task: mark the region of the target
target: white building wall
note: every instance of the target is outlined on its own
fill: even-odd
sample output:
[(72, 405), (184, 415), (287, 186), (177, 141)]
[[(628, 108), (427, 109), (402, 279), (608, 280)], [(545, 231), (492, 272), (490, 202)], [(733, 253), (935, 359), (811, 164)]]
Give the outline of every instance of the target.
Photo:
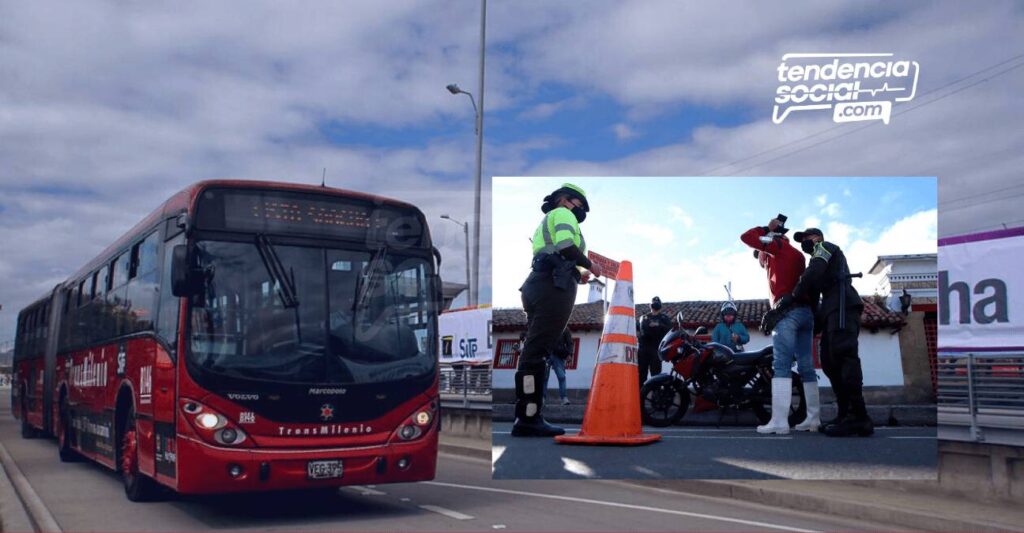
[[(861, 360), (865, 386), (904, 386), (904, 381), (898, 335), (890, 335), (887, 330), (875, 334), (862, 330), (859, 340)], [(589, 389), (596, 361), (597, 346), (600, 336), (599, 330), (590, 332), (574, 333), (574, 337), (580, 338), (579, 362), (576, 369), (566, 371), (567, 389)], [(493, 387), (497, 389), (514, 389), (514, 370), (496, 369), (493, 373)], [(745, 346), (749, 352), (770, 344), (770, 337), (763, 335), (756, 331), (751, 331), (751, 341)], [(518, 333), (498, 333), (495, 339), (518, 339)], [(818, 369), (819, 383), (823, 386), (830, 386), (829, 381), (820, 369)], [(557, 389), (557, 380), (551, 376), (548, 387)], [(663, 363), (663, 372), (668, 372), (667, 364)]]

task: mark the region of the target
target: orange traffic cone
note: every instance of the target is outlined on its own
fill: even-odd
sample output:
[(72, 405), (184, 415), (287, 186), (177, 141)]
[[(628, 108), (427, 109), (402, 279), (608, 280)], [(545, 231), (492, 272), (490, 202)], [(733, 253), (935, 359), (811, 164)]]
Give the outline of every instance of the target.
[(624, 260), (619, 268), (610, 307), (606, 316), (594, 376), (581, 430), (576, 436), (563, 435), (555, 437), (556, 442), (566, 444), (619, 445), (634, 445), (651, 443), (660, 439), (660, 434), (642, 434), (639, 385), (638, 380), (636, 325), (632, 283), (632, 263)]

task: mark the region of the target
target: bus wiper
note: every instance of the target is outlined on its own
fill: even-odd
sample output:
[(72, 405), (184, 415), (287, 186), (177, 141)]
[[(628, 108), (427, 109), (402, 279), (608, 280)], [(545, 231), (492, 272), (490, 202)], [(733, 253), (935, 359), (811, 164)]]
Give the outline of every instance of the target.
[(360, 280), (356, 299), (352, 310), (356, 310), (364, 307), (369, 296), (374, 290), (380, 277), (378, 273), (387, 258), (387, 247), (383, 245), (378, 248), (364, 272)]
[(274, 247), (265, 234), (261, 233), (256, 235), (256, 244), (262, 261), (269, 274), (278, 286), (278, 290), (282, 303), (285, 308), (297, 308), (299, 303), (293, 277), (289, 277)]

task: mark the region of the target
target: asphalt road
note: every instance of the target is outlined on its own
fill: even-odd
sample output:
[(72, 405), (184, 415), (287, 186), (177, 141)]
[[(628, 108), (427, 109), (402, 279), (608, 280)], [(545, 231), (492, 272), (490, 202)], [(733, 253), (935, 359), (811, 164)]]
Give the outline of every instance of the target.
[(747, 530), (770, 531), (894, 530), (889, 526), (798, 512), (727, 500), (701, 497), (614, 481), (492, 481), (487, 461), (442, 454), (436, 481), (415, 484), (348, 487), (332, 493), (278, 493), (215, 497), (170, 497), (162, 501), (139, 504), (126, 501), (117, 475), (91, 462), (63, 464), (58, 461), (55, 441), (44, 439), (22, 440), (8, 408), (9, 397), (0, 394), (0, 440), (64, 531), (302, 530), (433, 531), (447, 530), (462, 531), (500, 530), (521, 531), (730, 531)]
[[(514, 438), (509, 435), (511, 423), (493, 423), (493, 476), (497, 479), (937, 479), (937, 445), (935, 428), (878, 428), (871, 438), (830, 438), (818, 433), (794, 433), (784, 436), (764, 436), (756, 434), (753, 428), (645, 428), (645, 432), (662, 434), (662, 440), (650, 445), (634, 447), (605, 447), (558, 445), (552, 439), (534, 438)], [(565, 425), (568, 433), (575, 434), (579, 426)]]

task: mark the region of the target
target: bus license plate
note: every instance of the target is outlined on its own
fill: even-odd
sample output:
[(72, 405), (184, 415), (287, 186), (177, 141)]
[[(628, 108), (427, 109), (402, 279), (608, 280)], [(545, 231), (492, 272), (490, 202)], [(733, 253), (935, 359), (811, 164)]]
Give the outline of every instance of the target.
[(340, 478), (343, 474), (343, 466), (341, 460), (325, 460), (321, 461), (310, 461), (307, 465), (307, 475), (309, 479), (323, 479)]

